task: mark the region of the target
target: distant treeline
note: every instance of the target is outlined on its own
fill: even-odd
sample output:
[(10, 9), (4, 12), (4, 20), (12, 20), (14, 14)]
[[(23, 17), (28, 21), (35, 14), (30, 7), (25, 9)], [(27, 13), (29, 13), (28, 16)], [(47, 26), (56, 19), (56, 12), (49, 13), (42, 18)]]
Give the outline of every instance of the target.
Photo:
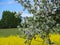
[(15, 16), (16, 12), (4, 11), (2, 13), (2, 19), (0, 21), (0, 28), (16, 28), (18, 24), (19, 26), (21, 21), (21, 16), (20, 18), (16, 18)]

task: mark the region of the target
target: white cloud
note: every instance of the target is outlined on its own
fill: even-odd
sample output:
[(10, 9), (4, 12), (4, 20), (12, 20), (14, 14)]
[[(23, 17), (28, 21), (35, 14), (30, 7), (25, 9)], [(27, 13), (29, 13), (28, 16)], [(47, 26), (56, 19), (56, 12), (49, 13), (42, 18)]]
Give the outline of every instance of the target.
[(9, 4), (10, 5), (16, 3), (12, 1), (8, 1), (10, 2), (0, 2), (0, 5)]
[(33, 15), (34, 14), (24, 13), (20, 16), (24, 17), (29, 16), (27, 17), (32, 17)]
[(6, 4), (10, 4), (8, 5), (13, 4), (15, 3), (12, 1), (10, 1)]

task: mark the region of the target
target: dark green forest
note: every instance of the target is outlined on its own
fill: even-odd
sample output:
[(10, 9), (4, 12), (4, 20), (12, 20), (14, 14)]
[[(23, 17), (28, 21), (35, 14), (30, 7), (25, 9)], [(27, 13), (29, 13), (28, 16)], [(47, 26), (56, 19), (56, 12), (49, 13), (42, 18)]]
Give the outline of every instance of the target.
[(2, 19), (0, 21), (0, 28), (16, 28), (18, 24), (19, 26), (21, 21), (21, 16), (20, 18), (16, 18), (14, 15), (17, 13), (15, 12), (7, 11), (3, 11), (2, 14)]

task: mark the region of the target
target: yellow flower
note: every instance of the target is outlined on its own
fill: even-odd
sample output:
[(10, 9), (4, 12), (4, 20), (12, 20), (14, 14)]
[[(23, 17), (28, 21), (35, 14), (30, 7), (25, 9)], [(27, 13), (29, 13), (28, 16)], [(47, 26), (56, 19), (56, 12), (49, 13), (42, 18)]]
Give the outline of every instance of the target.
[[(25, 39), (21, 38), (20, 38), (17, 36), (11, 36), (7, 37), (0, 37), (0, 45), (27, 45), (24, 43)], [(51, 35), (50, 39), (52, 39), (50, 40), (56, 44), (54, 45), (60, 45), (60, 35), (58, 34), (54, 34), (52, 35)], [(34, 38), (31, 43), (31, 45), (42, 45), (43, 44), (43, 40), (41, 38), (40, 39), (38, 35), (37, 37), (34, 41)], [(45, 45), (46, 45), (45, 41), (44, 44)]]

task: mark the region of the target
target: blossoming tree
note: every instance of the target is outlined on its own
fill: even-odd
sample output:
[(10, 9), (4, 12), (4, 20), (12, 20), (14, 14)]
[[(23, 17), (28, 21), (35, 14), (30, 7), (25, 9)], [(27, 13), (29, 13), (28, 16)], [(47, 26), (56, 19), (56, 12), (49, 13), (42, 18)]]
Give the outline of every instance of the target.
[[(60, 6), (60, 0), (15, 0), (19, 2), (17, 3), (19, 3), (24, 7), (23, 12), (26, 8), (30, 14), (33, 14), (33, 17), (31, 18), (27, 18), (29, 17), (25, 18), (25, 24), (23, 24), (23, 25), (27, 24), (27, 28), (22, 27), (25, 29), (23, 30), (19, 30), (23, 32), (26, 38), (25, 44), (26, 43), (28, 43), (28, 45), (31, 45), (31, 42), (33, 38), (36, 39), (36, 35), (40, 35), (40, 36), (43, 40), (43, 45), (44, 45), (44, 41), (45, 41), (48, 43), (46, 44), (53, 45), (53, 42), (51, 42), (49, 34), (52, 32), (56, 32), (57, 30), (54, 29), (57, 28), (59, 25), (60, 27), (60, 23), (58, 23), (57, 19), (59, 19), (60, 17), (60, 15), (57, 14), (59, 10)], [(22, 14), (20, 12), (20, 14), (18, 16)], [(46, 40), (43, 39), (47, 38), (46, 39)]]

